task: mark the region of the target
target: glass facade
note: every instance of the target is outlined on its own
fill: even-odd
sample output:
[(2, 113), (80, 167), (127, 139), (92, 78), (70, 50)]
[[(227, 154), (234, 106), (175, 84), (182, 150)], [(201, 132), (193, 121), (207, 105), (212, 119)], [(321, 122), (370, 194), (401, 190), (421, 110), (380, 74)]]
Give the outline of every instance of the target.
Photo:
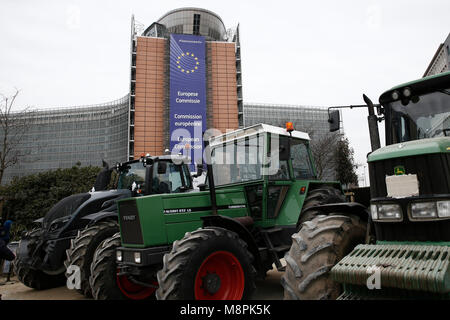
[(248, 126), (260, 123), (264, 123), (284, 128), (288, 121), (293, 122), (295, 129), (301, 131), (307, 132), (311, 134), (313, 132), (315, 135), (322, 136), (329, 133), (328, 112), (327, 108), (289, 105), (282, 105), (255, 103), (244, 103), (244, 122), (245, 126)]
[[(339, 139), (331, 139), (330, 136), (335, 135), (339, 136), (343, 132), (329, 133), (328, 110), (324, 107), (316, 107), (291, 105), (252, 103), (244, 103), (243, 109), (244, 111), (244, 122), (245, 126), (250, 126), (256, 124), (263, 123), (279, 127), (285, 128), (287, 122), (293, 122), (295, 130), (306, 132), (310, 135), (311, 141), (311, 148), (321, 148), (326, 141), (336, 141)], [(333, 165), (328, 165), (323, 169), (322, 180), (334, 180), (336, 175)], [(307, 176), (308, 165), (305, 163), (299, 163), (298, 166)], [(325, 156), (333, 156), (331, 154)], [(328, 163), (328, 161), (321, 161)]]
[(128, 108), (129, 102), (128, 95), (122, 98), (108, 103), (88, 106), (41, 110), (32, 112), (30, 117), (27, 121), (28, 128), (17, 146), (17, 150), (20, 150), (19, 162), (6, 170), (3, 183), (7, 183), (14, 176), (21, 176), (61, 168), (69, 168), (80, 162), (82, 166), (101, 166), (103, 159), (111, 165), (117, 162), (127, 161), (127, 148)]
[(180, 8), (169, 12), (162, 17), (157, 21), (159, 24), (164, 25), (168, 32), (169, 33), (192, 34), (205, 36), (207, 40), (225, 41), (226, 31), (224, 24), (219, 16), (212, 12), (204, 9), (196, 8)]

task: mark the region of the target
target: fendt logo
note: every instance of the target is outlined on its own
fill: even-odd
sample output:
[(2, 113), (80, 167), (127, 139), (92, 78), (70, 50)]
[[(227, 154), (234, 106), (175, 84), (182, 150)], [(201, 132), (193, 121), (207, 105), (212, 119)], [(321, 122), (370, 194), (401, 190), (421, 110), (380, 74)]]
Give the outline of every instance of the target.
[(136, 217), (135, 215), (130, 215), (126, 216), (123, 216), (123, 220), (126, 221), (133, 221), (137, 218)]

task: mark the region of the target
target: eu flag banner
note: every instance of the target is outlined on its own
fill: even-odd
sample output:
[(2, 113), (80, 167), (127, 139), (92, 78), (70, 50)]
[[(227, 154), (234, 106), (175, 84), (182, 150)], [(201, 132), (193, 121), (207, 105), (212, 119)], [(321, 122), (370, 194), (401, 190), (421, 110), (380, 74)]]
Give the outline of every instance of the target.
[[(170, 37), (170, 147), (172, 154), (176, 154), (181, 153), (188, 156), (195, 162), (201, 161), (203, 153), (203, 143), (202, 134), (206, 129), (206, 89), (205, 40), (203, 36), (188, 35), (180, 34), (172, 34)], [(194, 165), (192, 165), (190, 170), (194, 171)]]

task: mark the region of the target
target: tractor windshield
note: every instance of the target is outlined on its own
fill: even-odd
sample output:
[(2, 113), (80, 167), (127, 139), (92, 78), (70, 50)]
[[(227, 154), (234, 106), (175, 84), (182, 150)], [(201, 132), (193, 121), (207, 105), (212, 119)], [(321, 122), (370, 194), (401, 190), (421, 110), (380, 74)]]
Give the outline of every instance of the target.
[(145, 181), (145, 173), (146, 169), (141, 162), (135, 162), (129, 164), (127, 169), (120, 172), (118, 184), (118, 189), (128, 189), (133, 190), (137, 188), (143, 188)]
[(247, 137), (223, 144), (213, 148), (211, 156), (213, 169), (214, 181), (217, 186), (236, 183), (258, 180), (262, 179), (263, 175), (263, 151), (265, 139), (263, 135), (256, 135), (254, 136)]
[(152, 193), (156, 194), (171, 193), (176, 193), (181, 192), (185, 189), (192, 189), (191, 181), (190, 177), (190, 173), (185, 165), (178, 165), (168, 161), (160, 161), (153, 165), (152, 180)]
[(450, 136), (450, 89), (446, 89), (414, 97), (407, 101), (395, 101), (387, 104), (386, 108), (390, 113), (388, 128), (391, 132), (391, 139), (390, 143), (397, 143), (420, 139), (431, 138), (441, 136)]

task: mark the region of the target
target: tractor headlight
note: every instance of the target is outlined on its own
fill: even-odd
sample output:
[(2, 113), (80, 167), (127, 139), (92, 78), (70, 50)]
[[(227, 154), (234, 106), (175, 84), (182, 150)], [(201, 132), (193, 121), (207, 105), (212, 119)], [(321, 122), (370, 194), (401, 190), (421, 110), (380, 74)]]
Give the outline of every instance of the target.
[(134, 252), (134, 259), (135, 263), (140, 264), (141, 262), (141, 253), (139, 252)]
[(437, 218), (437, 206), (436, 202), (417, 202), (411, 204), (411, 214), (412, 218), (420, 219), (424, 219)]
[(438, 217), (443, 218), (449, 218), (450, 216), (450, 201), (438, 201), (437, 203), (437, 207)]
[(446, 200), (441, 201), (431, 202), (417, 202), (411, 204), (411, 214), (412, 218), (419, 219), (447, 218), (450, 218), (450, 201)]
[(372, 220), (377, 220), (378, 218), (378, 212), (377, 205), (372, 204), (371, 206), (370, 204), (370, 208)]
[(116, 252), (116, 259), (118, 262), (122, 262), (122, 251), (118, 250)]
[(376, 205), (371, 205), (371, 211), (372, 219), (375, 220), (401, 221), (403, 216), (402, 211), (400, 205), (396, 204), (380, 204)]

